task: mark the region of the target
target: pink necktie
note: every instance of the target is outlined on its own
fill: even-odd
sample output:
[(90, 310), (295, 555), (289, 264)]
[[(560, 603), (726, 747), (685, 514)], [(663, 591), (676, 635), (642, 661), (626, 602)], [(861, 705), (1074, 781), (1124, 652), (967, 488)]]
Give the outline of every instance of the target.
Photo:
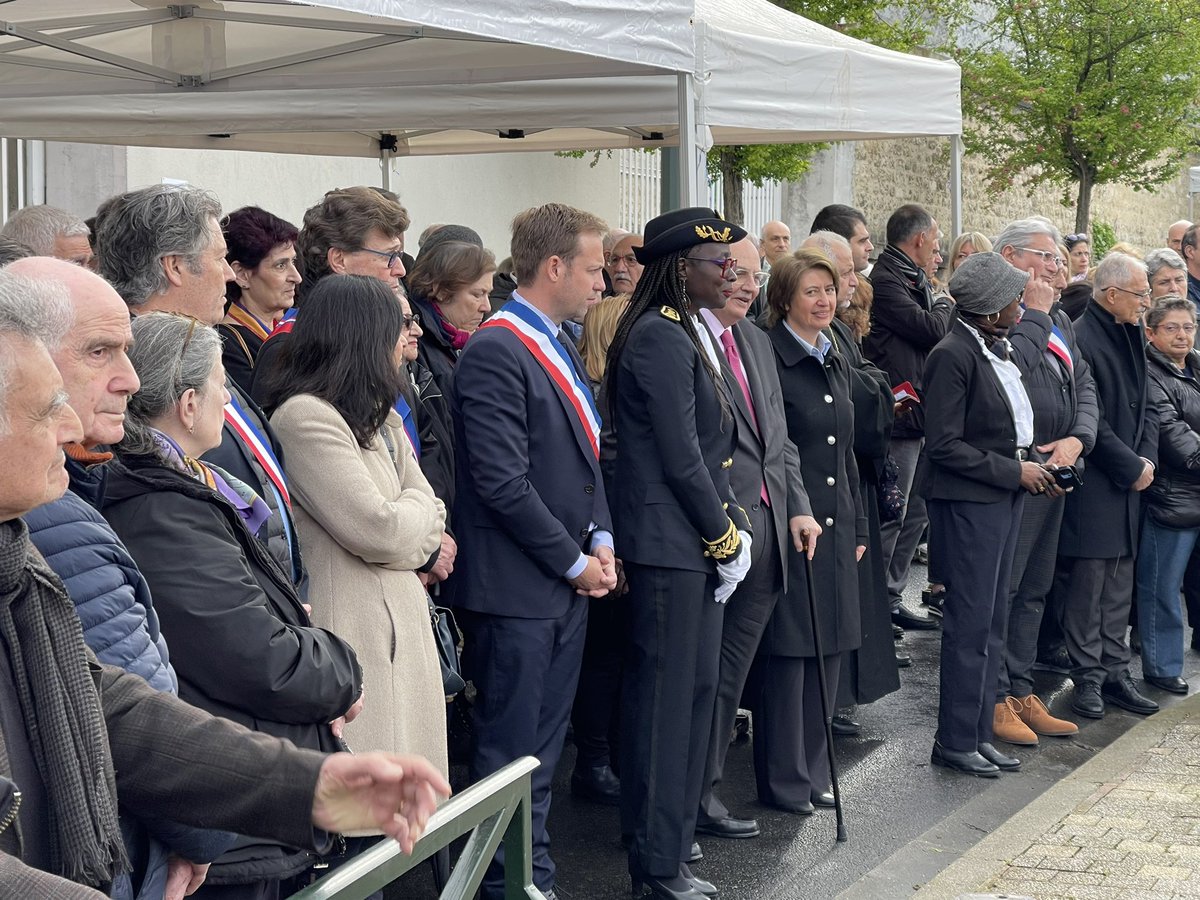
[[(748, 383), (738, 349), (731, 329), (727, 329), (721, 333), (720, 341), (724, 349), (727, 361), (740, 387), (752, 420), (756, 429), (761, 433)], [(761, 491), (761, 497), (764, 503), (769, 506), (769, 497), (764, 481)]]

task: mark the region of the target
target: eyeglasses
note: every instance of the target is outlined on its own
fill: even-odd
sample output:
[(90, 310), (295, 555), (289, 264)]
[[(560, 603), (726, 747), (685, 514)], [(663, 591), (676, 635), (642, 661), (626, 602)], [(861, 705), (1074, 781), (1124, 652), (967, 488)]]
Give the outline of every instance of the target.
[(1055, 270), (1064, 266), (1066, 261), (1055, 253), (1048, 251), (1025, 247), (1015, 247), (1018, 251), (1031, 253), (1040, 256), (1045, 264), (1052, 265)]
[(620, 256), (609, 256), (609, 264), (615, 267), (618, 262), (623, 262), (627, 267), (631, 268), (639, 264), (635, 255), (632, 253)]
[(707, 262), (720, 266), (722, 276), (725, 277), (736, 270), (737, 260), (733, 258), (714, 259), (701, 257), (682, 257), (690, 261)]
[(1181, 333), (1192, 335), (1196, 334), (1197, 327), (1195, 323), (1166, 323), (1158, 326), (1153, 330), (1169, 335), (1173, 335)]
[(402, 326), (404, 331), (410, 331), (415, 327), (420, 327), (421, 323), (420, 313), (414, 312), (415, 313), (403, 315)]
[(1079, 233), (1077, 234), (1071, 234), (1065, 236), (1064, 240), (1071, 243), (1084, 242), (1090, 242), (1089, 236), (1085, 233)]
[(1109, 288), (1105, 288), (1104, 290), (1113, 289), (1133, 295), (1143, 300), (1150, 300), (1152, 292), (1149, 288), (1144, 291), (1134, 291), (1120, 287), (1112, 284)]
[(403, 250), (384, 251), (380, 251), (365, 247), (361, 247), (351, 252), (367, 252), (387, 259), (387, 266), (389, 269), (395, 267), (398, 261), (402, 260)]

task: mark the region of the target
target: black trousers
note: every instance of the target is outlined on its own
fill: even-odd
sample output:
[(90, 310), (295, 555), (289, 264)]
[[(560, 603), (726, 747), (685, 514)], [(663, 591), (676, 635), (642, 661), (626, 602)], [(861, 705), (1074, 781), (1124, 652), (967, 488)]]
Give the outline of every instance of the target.
[[(555, 866), (550, 856), (546, 822), (550, 806), (552, 780), (563, 746), (584, 647), (588, 606), (581, 598), (557, 619), (527, 619), (459, 611), (458, 621), (464, 632), (464, 670), (478, 690), (474, 707), (476, 745), (470, 768), (472, 782), (480, 780), (522, 756), (535, 756), (541, 763), (532, 775), (532, 833), (534, 882), (543, 892), (554, 887)], [(503, 900), (504, 890), (502, 845), (488, 870), (480, 891), (482, 900)]]
[(939, 547), (939, 569), (948, 591), (943, 620), (937, 741), (946, 749), (962, 752), (975, 751), (980, 743), (991, 742), (998, 672), (1004, 652), (1012, 566), (1026, 493), (1021, 491), (994, 503), (929, 500), (930, 540)]
[(590, 599), (586, 639), (576, 694), (571, 715), (573, 739), (577, 749), (575, 768), (581, 771), (608, 765), (619, 771), (620, 696), (625, 648), (624, 628), (627, 616), (625, 598), (610, 596)]
[(1063, 598), (1063, 630), (1073, 666), (1071, 676), (1076, 685), (1086, 680), (1099, 684), (1115, 680), (1127, 671), (1130, 655), (1126, 637), (1132, 600), (1135, 570), (1133, 557), (1127, 556), (1116, 559), (1060, 558), (1056, 575), (1056, 588)]
[[(761, 802), (785, 808), (794, 808), (810, 802), (812, 793), (829, 790), (831, 777), (828, 761), (827, 736), (822, 711), (817, 657), (760, 656), (755, 662), (751, 679), (754, 698), (752, 708), (754, 732), (753, 743), (757, 792)], [(830, 715), (836, 697), (844, 653), (823, 656)]]
[(632, 837), (631, 852), (646, 875), (662, 878), (674, 877), (690, 853), (705, 770), (718, 676), (723, 610), (713, 599), (717, 576), (705, 573), (625, 563), (629, 586), (629, 626), (623, 696), (621, 795), (621, 832)]
[(729, 810), (714, 793), (721, 781), (731, 733), (748, 675), (761, 639), (782, 589), (782, 564), (778, 551), (775, 525), (769, 511), (759, 502), (748, 511), (753, 529), (752, 564), (747, 576), (729, 599), (724, 612), (720, 653), (720, 664), (713, 719), (699, 811), (699, 821), (713, 821), (729, 816)]

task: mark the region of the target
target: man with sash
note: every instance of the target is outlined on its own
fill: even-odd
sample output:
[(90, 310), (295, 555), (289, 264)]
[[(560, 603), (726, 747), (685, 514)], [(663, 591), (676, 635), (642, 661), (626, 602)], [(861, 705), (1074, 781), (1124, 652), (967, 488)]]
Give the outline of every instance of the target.
[[(455, 578), (448, 583), (447, 600), (459, 610), (459, 623), (465, 631), (464, 669), (478, 690), (474, 711), (477, 739), (470, 775), (477, 781), (522, 756), (536, 756), (541, 763), (531, 779), (534, 884), (552, 899), (555, 876), (546, 827), (554, 771), (561, 753), (581, 663), (587, 620), (587, 597), (602, 597), (618, 585), (610, 518), (599, 463), (599, 419), (582, 361), (562, 330), (563, 321), (584, 313), (589, 297), (603, 290), (603, 222), (589, 213), (556, 203), (521, 212), (513, 222), (512, 255), (520, 287), (511, 300), (473, 335), (458, 359), (451, 398), (456, 434), (457, 493), (454, 514), (461, 553)], [(502, 847), (482, 883), (482, 900), (503, 898)]]
[[(1099, 413), (1096, 389), (1088, 363), (1079, 352), (1071, 319), (1054, 305), (1062, 288), (1055, 285), (1066, 264), (1057, 250), (1061, 239), (1058, 230), (1044, 218), (1032, 218), (1011, 222), (996, 239), (995, 250), (1014, 266), (1033, 275), (1024, 293), (1021, 318), (1008, 337), (1034, 412), (1034, 449), (1048, 467), (1082, 466), (1080, 458), (1095, 444)], [(1038, 735), (1065, 736), (1078, 732), (1075, 723), (1053, 717), (1033, 691), (1032, 670), (1037, 651), (1038, 635), (1055, 572), (1059, 535), (1065, 507), (1065, 494), (1058, 489), (1026, 496), (1010, 584), (1011, 603), (1005, 657), (1000, 666), (993, 726), (996, 739), (1020, 745), (1037, 745)]]
[[(189, 316), (206, 325), (215, 325), (224, 318), (225, 285), (235, 277), (226, 260), (226, 243), (219, 224), (220, 204), (215, 196), (198, 188), (156, 185), (112, 197), (100, 205), (95, 222), (98, 269), (124, 299), (133, 315), (157, 311)], [(225, 379), (231, 400), (224, 408), (225, 422), (221, 445), (203, 457), (225, 469), (256, 491), (266, 502), (272, 513), (257, 534), (293, 582), (305, 593), (307, 578), (301, 559), (279, 445), (262, 411), (230, 378)]]

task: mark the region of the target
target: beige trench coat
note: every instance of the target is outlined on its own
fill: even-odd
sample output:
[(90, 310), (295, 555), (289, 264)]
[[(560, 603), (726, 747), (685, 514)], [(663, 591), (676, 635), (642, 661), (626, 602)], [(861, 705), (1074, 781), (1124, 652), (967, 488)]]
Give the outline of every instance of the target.
[(380, 750), (423, 755), (447, 773), (446, 710), (438, 658), (428, 614), (425, 590), (415, 573), (439, 546), (446, 518), (443, 502), (435, 497), (414, 456), (400, 417), (393, 411), (384, 426), (395, 452), (394, 458), (381, 438), (370, 451), (361, 449), (341, 415), (329, 403), (311, 395), (297, 395), (281, 405), (270, 419), (284, 450), (289, 486), (304, 560), (310, 576), (309, 598), (315, 623), (332, 631), (354, 646), (364, 673), (364, 709), (343, 735), (355, 751)]

